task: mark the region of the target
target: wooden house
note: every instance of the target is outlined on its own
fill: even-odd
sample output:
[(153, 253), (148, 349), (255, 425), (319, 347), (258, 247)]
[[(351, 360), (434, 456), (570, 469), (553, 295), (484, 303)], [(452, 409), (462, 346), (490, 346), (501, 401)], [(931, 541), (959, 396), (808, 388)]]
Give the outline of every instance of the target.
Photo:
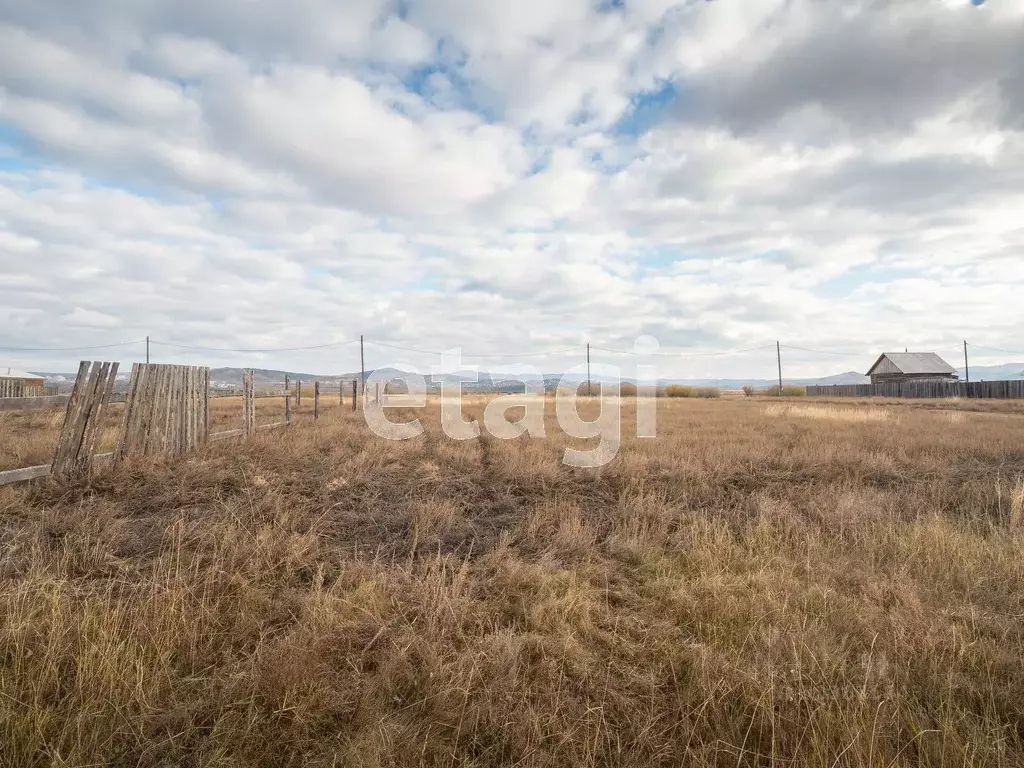
[(954, 368), (935, 353), (883, 353), (865, 375), (870, 376), (872, 384), (894, 383), (914, 381), (957, 381), (958, 377)]
[(0, 368), (0, 397), (23, 397), (38, 394), (43, 394), (45, 382), (44, 378), (38, 375), (16, 370), (6, 366)]

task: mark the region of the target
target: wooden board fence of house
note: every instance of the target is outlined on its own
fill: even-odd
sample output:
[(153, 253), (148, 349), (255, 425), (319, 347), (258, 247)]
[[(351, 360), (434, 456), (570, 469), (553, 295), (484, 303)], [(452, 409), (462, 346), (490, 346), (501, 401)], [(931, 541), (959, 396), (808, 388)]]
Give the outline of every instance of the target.
[(58, 388), (53, 385), (36, 384), (27, 382), (22, 379), (4, 377), (0, 379), (0, 398), (22, 398), (48, 396), (54, 396), (58, 394)]
[(923, 398), (941, 399), (948, 398), (992, 399), (1024, 399), (1024, 380), (966, 382), (958, 381), (911, 381), (856, 385), (807, 386), (807, 395), (817, 397), (879, 397), (916, 399)]
[(123, 414), (120, 437), (115, 456), (115, 462), (134, 456), (162, 454), (181, 455), (206, 443), (209, 436), (209, 367), (135, 363), (133, 367)]
[(20, 379), (6, 378), (0, 378), (0, 398), (19, 398), (24, 396), (24, 381)]

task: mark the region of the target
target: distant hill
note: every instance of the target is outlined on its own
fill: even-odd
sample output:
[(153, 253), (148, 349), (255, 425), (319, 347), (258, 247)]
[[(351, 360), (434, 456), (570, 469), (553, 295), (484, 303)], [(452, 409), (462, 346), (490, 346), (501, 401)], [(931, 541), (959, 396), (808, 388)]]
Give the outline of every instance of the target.
[[(325, 388), (334, 389), (342, 382), (348, 383), (359, 378), (359, 371), (330, 374), (313, 374), (272, 369), (254, 369), (254, 382), (257, 389), (282, 387), (286, 376), (293, 382), (309, 384), (319, 380)], [(667, 378), (658, 380), (660, 385), (678, 384), (693, 386), (715, 386), (728, 390), (736, 390), (748, 385), (757, 389), (766, 389), (777, 385), (777, 379), (759, 378), (684, 379)], [(476, 382), (463, 382), (464, 391), (487, 392), (509, 392), (522, 391), (522, 384), (504, 375), (479, 371)], [(971, 381), (1024, 380), (1024, 363), (1012, 363), (994, 366), (971, 366)], [(871, 383), (869, 378), (854, 370), (819, 378), (784, 378), (784, 383), (802, 385), (838, 385)], [(211, 386), (218, 389), (237, 389), (241, 387), (242, 368), (224, 367), (211, 369)], [(75, 373), (34, 372), (46, 379), (48, 383), (58, 385), (62, 391), (70, 391), (75, 379)], [(550, 391), (556, 388), (561, 377), (556, 373), (544, 373), (543, 377), (545, 389)], [(117, 391), (123, 391), (127, 384), (130, 369), (118, 375)], [(440, 390), (441, 378), (428, 377), (428, 389), (435, 391)], [(395, 368), (381, 369), (380, 373), (400, 377), (403, 373)], [(442, 377), (449, 381), (465, 379), (465, 372)], [(565, 377), (569, 381), (584, 382), (585, 376), (576, 375)], [(598, 383), (607, 379), (594, 375), (593, 382)], [(534, 375), (523, 378), (535, 381), (542, 377)], [(961, 368), (957, 373), (963, 380), (965, 372)], [(368, 376), (375, 371), (367, 369)]]
[[(982, 381), (1019, 380), (1024, 378), (1024, 363), (1011, 363), (993, 366), (971, 366), (970, 371), (970, 377), (972, 381)], [(957, 372), (961, 379), (965, 379), (965, 372), (963, 368), (959, 368)]]

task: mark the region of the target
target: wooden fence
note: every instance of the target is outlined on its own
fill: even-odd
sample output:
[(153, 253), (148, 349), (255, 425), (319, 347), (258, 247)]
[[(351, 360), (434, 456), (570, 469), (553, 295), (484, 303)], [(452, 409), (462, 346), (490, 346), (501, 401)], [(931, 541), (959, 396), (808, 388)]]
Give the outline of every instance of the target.
[(163, 454), (181, 455), (205, 444), (209, 436), (209, 367), (145, 364), (135, 363), (133, 367), (126, 397), (118, 444), (114, 457), (116, 462), (132, 456)]
[(22, 379), (7, 378), (0, 378), (0, 398), (12, 398), (54, 396), (58, 394), (58, 388), (55, 386), (28, 384)]
[(119, 364), (82, 361), (75, 385), (69, 400), (61, 433), (50, 469), (53, 474), (66, 475), (79, 471), (90, 472), (102, 429), (102, 417), (114, 385)]
[(1024, 379), (1004, 381), (960, 382), (926, 381), (891, 382), (882, 384), (815, 386), (806, 386), (807, 395), (817, 397), (857, 397), (861, 398), (878, 397), (903, 398), (928, 398), (1013, 399), (1024, 399)]
[(102, 417), (111, 400), (119, 364), (83, 361), (67, 405), (64, 421), (53, 461), (48, 464), (0, 472), (0, 486), (52, 475), (59, 476), (90, 472), (96, 459), (112, 459), (116, 463), (132, 456), (181, 455), (214, 440), (252, 436), (258, 430), (272, 429), (291, 424), (290, 403), (286, 394), (286, 421), (255, 426), (256, 407), (252, 369), (243, 371), (243, 403), (242, 428), (210, 434), (210, 409), (209, 369), (204, 367), (146, 364), (134, 364), (114, 453), (95, 454), (103, 428)]
[(24, 397), (25, 383), (22, 379), (0, 378), (0, 397), (6, 398), (15, 397)]

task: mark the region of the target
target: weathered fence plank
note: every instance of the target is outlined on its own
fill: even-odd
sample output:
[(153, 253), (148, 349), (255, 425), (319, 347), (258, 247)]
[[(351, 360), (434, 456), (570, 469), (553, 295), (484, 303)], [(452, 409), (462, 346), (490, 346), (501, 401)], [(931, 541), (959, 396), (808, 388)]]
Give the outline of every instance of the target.
[[(49, 476), (53, 467), (49, 464), (45, 464), (11, 470), (0, 471), (0, 486), (37, 479)], [(114, 453), (103, 453), (92, 456), (94, 463), (114, 458)]]
[(113, 391), (119, 366), (117, 362), (107, 363), (106, 380), (101, 379), (98, 394), (92, 406), (95, 410), (88, 421), (77, 463), (81, 469), (91, 469), (92, 457), (98, 447), (103, 428), (101, 421), (102, 412), (108, 402)]
[(52, 473), (56, 475), (66, 475), (79, 470), (89, 471), (93, 460), (92, 449), (98, 438), (104, 404), (112, 387), (118, 364), (82, 361), (72, 395), (69, 400), (61, 433), (51, 466)]

